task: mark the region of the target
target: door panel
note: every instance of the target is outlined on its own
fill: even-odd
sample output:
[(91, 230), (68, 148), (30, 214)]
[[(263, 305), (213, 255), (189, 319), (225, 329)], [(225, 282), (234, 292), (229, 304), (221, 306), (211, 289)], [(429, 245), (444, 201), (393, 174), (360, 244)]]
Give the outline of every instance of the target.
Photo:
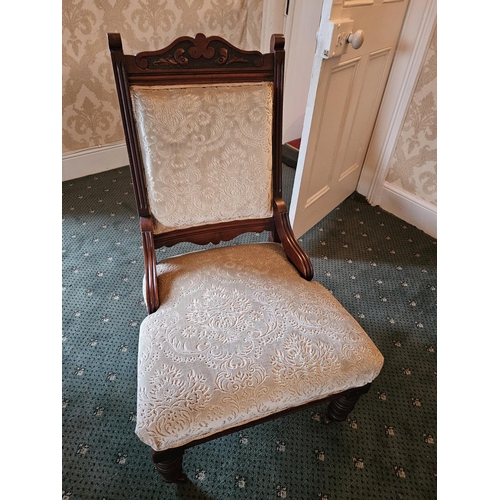
[[(314, 135), (317, 139), (313, 145), (313, 164), (319, 167), (312, 169), (307, 187), (307, 191), (310, 195), (306, 203), (306, 208), (328, 192), (332, 179), (335, 174), (334, 167), (337, 154), (341, 141), (342, 133), (345, 128), (349, 108), (348, 103), (355, 77), (358, 61), (352, 61), (334, 69), (325, 83), (324, 98), (325, 105), (321, 111), (321, 115), (318, 121)], [(327, 111), (334, 107), (337, 111), (334, 115)], [(347, 99), (339, 100), (339, 95), (347, 96)], [(336, 88), (339, 92), (333, 92), (331, 88)], [(319, 162), (331, 163), (329, 165), (323, 165)]]
[[(407, 6), (408, 0), (385, 1), (381, 0), (344, 0), (343, 7), (330, 0), (324, 0), (310, 87), (290, 211), (292, 226), (298, 238), (332, 210), (355, 190), (361, 173), (361, 169), (383, 94)], [(323, 59), (324, 47), (331, 47), (331, 21), (353, 20), (353, 32), (362, 29), (365, 34), (364, 43), (356, 50), (349, 44), (344, 55)]]

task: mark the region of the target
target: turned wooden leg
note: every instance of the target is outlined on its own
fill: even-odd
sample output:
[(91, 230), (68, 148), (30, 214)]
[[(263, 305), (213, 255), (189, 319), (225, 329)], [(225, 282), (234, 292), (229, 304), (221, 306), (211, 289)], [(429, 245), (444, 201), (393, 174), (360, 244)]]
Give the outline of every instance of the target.
[(361, 395), (369, 391), (371, 383), (364, 386), (346, 391), (341, 396), (331, 400), (327, 408), (327, 413), (325, 417), (325, 423), (329, 424), (333, 421), (340, 422), (344, 421), (352, 410)]
[(158, 452), (156, 451), (152, 451), (152, 458), (155, 465), (156, 469), (165, 483), (185, 483), (188, 479), (182, 470), (182, 461), (184, 452), (184, 448), (177, 448)]

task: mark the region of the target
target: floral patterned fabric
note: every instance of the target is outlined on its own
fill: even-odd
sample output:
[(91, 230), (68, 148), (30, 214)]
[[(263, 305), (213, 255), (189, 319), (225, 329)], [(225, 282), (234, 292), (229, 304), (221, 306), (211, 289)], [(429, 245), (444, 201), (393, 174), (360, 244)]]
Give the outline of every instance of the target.
[(386, 181), (433, 205), (437, 205), (437, 32), (435, 27), (433, 32), (414, 92), (407, 111), (405, 120), (398, 140), (389, 163), (389, 169)]
[(150, 208), (155, 220), (155, 233), (208, 223), (247, 218), (262, 218), (271, 216), (272, 174), (272, 83), (192, 86), (157, 86), (153, 87), (133, 86), (131, 92), (143, 157)]
[(140, 331), (138, 374), (138, 405), (136, 433), (142, 441), (157, 450), (180, 446), (231, 427), (292, 407), (371, 382), (378, 376), (383, 364), (383, 356), (360, 326), (332, 295), (320, 283), (304, 281), (288, 261), (280, 245), (273, 243), (262, 243), (222, 247), (170, 258), (158, 264), (161, 307), (143, 320)]

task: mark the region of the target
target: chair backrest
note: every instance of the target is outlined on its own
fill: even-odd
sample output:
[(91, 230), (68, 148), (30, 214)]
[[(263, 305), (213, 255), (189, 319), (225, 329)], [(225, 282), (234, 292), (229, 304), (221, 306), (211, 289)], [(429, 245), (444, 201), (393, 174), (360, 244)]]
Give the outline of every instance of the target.
[[(181, 37), (164, 49), (130, 56), (123, 54), (120, 35), (110, 33), (109, 40), (134, 182), (137, 205), (141, 216), (152, 218), (155, 235), (191, 227), (238, 220), (263, 219), (273, 217), (272, 198), (281, 196), (281, 122), (284, 39), (277, 36), (273, 38), (271, 54), (238, 50), (220, 37)], [(169, 245), (168, 234), (163, 243)]]
[[(146, 281), (151, 280), (150, 295), (157, 296), (154, 249), (186, 241), (202, 244), (213, 243), (231, 239), (244, 232), (270, 231), (272, 240), (282, 243), (291, 261), (301, 261), (302, 274), (313, 274), (304, 267), (310, 266), (302, 256), (289, 225), (287, 212), (282, 199), (281, 166), (284, 48), (284, 36), (275, 34), (271, 39), (271, 53), (239, 50), (221, 37), (198, 34), (194, 37), (180, 37), (164, 49), (131, 55), (124, 55), (120, 34), (112, 33), (108, 37), (138, 210), (140, 215), (146, 267)], [(149, 312), (157, 307), (153, 297), (148, 303)]]
[(131, 86), (130, 91), (140, 146), (150, 210), (153, 217), (155, 233), (205, 224), (244, 219), (272, 217), (272, 105), (273, 85), (268, 82), (250, 84), (195, 84), (183, 86)]

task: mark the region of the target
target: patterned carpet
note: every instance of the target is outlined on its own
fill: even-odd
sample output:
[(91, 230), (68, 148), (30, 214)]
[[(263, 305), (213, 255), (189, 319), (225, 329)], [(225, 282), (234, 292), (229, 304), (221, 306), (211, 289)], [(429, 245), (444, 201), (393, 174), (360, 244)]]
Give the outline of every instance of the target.
[[(183, 486), (165, 485), (154, 469), (147, 446), (143, 445), (134, 434), (135, 416), (137, 336), (146, 311), (142, 296), (143, 261), (138, 221), (128, 167), (62, 183), (63, 230), (62, 271), (63, 293), (62, 343), (63, 500), (95, 499), (102, 500), (204, 499), (210, 500), (286, 498), (299, 500), (368, 499), (435, 499), (437, 484), (436, 433), (437, 352), (436, 321), (436, 240), (401, 220), (367, 203), (355, 193), (300, 239), (315, 267), (315, 279), (332, 292), (368, 333), (385, 357), (385, 366), (368, 394), (362, 397), (347, 422), (325, 426), (321, 421), (325, 406), (303, 411), (185, 451), (184, 467), (191, 481)], [(185, 243), (171, 249), (158, 251), (158, 259), (198, 247)], [(284, 198), (289, 200), (294, 170), (284, 167)], [(239, 243), (267, 240), (267, 235), (249, 234), (238, 237)]]

